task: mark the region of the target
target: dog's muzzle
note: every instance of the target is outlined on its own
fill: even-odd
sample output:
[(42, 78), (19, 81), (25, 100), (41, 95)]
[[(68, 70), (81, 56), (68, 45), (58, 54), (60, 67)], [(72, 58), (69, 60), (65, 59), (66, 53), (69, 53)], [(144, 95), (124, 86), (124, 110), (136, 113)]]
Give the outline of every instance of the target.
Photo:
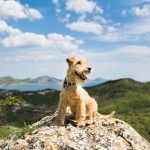
[(86, 74), (87, 74), (91, 73), (91, 69), (93, 68), (89, 67), (88, 68), (83, 71), (85, 72), (79, 73), (80, 72), (75, 72), (75, 74), (83, 80), (87, 80)]

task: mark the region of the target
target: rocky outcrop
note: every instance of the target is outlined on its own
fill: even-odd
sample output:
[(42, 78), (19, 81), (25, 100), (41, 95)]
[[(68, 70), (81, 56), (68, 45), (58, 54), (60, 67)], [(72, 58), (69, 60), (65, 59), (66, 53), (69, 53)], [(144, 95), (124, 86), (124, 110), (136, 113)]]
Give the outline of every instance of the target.
[(131, 126), (124, 122), (120, 120), (112, 118), (113, 119), (103, 120), (98, 119), (100, 118), (95, 118), (94, 120), (94, 124), (85, 127), (79, 128), (75, 126), (73, 121), (67, 120), (65, 126), (58, 127), (54, 125), (53, 126), (54, 118), (56, 116), (47, 116), (40, 121), (32, 125), (33, 126), (31, 127), (40, 126), (38, 129), (29, 134), (27, 134), (22, 138), (15, 140), (14, 139), (15, 134), (10, 136), (4, 140), (0, 141), (0, 149), (5, 150), (150, 150), (150, 144), (136, 132)]

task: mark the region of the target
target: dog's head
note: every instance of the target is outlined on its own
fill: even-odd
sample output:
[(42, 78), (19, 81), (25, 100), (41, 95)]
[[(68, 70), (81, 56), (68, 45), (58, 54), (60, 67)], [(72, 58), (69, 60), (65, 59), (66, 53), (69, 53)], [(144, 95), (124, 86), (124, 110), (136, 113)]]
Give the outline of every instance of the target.
[(87, 80), (87, 76), (86, 75), (90, 74), (92, 69), (90, 64), (87, 63), (85, 59), (78, 59), (75, 57), (70, 57), (72, 58), (67, 58), (66, 60), (68, 63), (69, 67), (68, 71), (73, 75), (75, 76), (76, 80), (76, 81), (85, 82), (83, 81)]

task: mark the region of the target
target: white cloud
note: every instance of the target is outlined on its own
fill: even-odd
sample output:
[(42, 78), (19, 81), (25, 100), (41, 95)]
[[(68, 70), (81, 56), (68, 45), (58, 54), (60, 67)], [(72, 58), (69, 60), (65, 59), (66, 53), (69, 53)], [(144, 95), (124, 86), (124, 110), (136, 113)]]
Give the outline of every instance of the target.
[(54, 53), (53, 55), (51, 51), (47, 51), (31, 50), (33, 51), (28, 51), (18, 52), (14, 54), (15, 53), (11, 53), (7, 54), (7, 57), (2, 58), (5, 60), (3, 61), (10, 62), (18, 62), (22, 61), (22, 62), (26, 61), (41, 62), (45, 62), (49, 61), (58, 60), (59, 58), (59, 53), (56, 52), (55, 56)]
[(105, 31), (102, 35), (96, 37), (98, 40), (103, 41), (112, 42), (127, 41), (131, 42), (132, 41), (136, 41), (149, 40), (150, 38), (150, 28), (149, 23), (150, 25), (150, 20), (148, 19), (140, 19), (132, 23), (125, 24), (121, 26), (119, 26), (117, 30), (113, 32), (108, 31), (110, 32)]
[(112, 26), (108, 26), (107, 29), (109, 32), (114, 32), (118, 29)]
[(150, 20), (148, 19), (140, 19), (132, 23), (126, 24), (123, 26), (124, 35), (126, 33), (129, 35), (136, 35), (145, 34), (150, 32), (150, 28), (149, 23), (150, 25)]
[(102, 77), (108, 79), (116, 79), (126, 77), (128, 77), (142, 81), (147, 81), (149, 80), (150, 72), (149, 65), (150, 67), (150, 46), (136, 45), (125, 45), (123, 46), (106, 49), (102, 51), (93, 52), (86, 51), (83, 55), (91, 64), (93, 69), (93, 73), (91, 76), (94, 78), (98, 77)]
[(87, 33), (92, 33), (98, 35), (102, 32), (103, 28), (102, 26), (97, 23), (93, 22), (79, 21), (75, 22), (73, 22), (66, 25), (66, 27), (74, 31), (82, 32)]
[(13, 35), (9, 36), (2, 40), (2, 44), (6, 47), (17, 47), (32, 46), (44, 46), (46, 42), (46, 39), (44, 35), (39, 35), (32, 33), (19, 33), (21, 34)]
[(143, 17), (148, 16), (150, 16), (150, 5), (146, 4), (148, 5), (144, 5), (142, 8), (138, 7), (133, 7), (132, 9), (132, 13), (137, 16)]
[(106, 24), (107, 22), (107, 20), (101, 16), (94, 16), (93, 19), (95, 21), (97, 21), (101, 23)]
[(28, 32), (23, 32), (16, 28), (14, 28), (10, 26), (4, 21), (0, 20), (0, 33), (3, 34), (4, 32), (9, 34), (4, 37), (6, 38), (1, 39), (0, 43), (5, 47), (26, 47), (24, 48), (31, 47), (36, 47), (56, 49), (60, 50), (69, 51), (76, 50), (78, 49), (80, 44), (83, 44), (83, 41), (81, 40), (77, 40), (73, 37), (69, 35), (65, 35), (54, 33), (46, 35), (41, 34), (37, 34)]
[(134, 45), (126, 45), (128, 46), (123, 46), (112, 48), (108, 51), (108, 50), (96, 52), (92, 51), (85, 51), (81, 53), (77, 51), (73, 51), (69, 54), (65, 53), (60, 53), (58, 50), (54, 53), (48, 50), (44, 51), (38, 50), (37, 49), (30, 51), (31, 50), (18, 51), (14, 52), (10, 51), (5, 55), (0, 55), (1, 70), (0, 74), (5, 76), (4, 72), (10, 73), (10, 75), (22, 77), (29, 77), (41, 75), (45, 74), (59, 78), (64, 78), (66, 73), (67, 65), (64, 59), (70, 56), (77, 56), (81, 58), (83, 57), (87, 59), (87, 61), (91, 64), (93, 69), (93, 73), (88, 78), (93, 78), (102, 77), (106, 79), (116, 79), (125, 77), (129, 77), (137, 80), (144, 81), (149, 80), (150, 72), (149, 65), (150, 67), (150, 47), (146, 46)]
[(1, 43), (6, 47), (22, 47), (27, 48), (27, 47), (31, 48), (33, 47), (49, 49), (58, 50), (67, 51), (78, 50), (78, 46), (84, 42), (80, 40), (77, 40), (74, 38), (68, 35), (65, 36), (60, 34), (55, 33), (49, 34), (45, 36), (45, 35), (26, 32), (25, 33), (21, 33), (16, 35), (11, 35), (2, 40)]
[(116, 51), (116, 54), (124, 55), (125, 57), (125, 55), (128, 56), (138, 57), (139, 59), (144, 56), (149, 57), (150, 55), (150, 47), (146, 46), (134, 45), (129, 45), (125, 46), (118, 48), (118, 51)]
[(78, 19), (78, 21), (85, 21), (86, 19), (86, 14), (82, 14)]
[(51, 1), (55, 4), (58, 4), (59, 2), (59, 0), (53, 0)]
[(91, 1), (87, 0), (67, 0), (66, 5), (66, 9), (69, 10), (75, 11), (75, 12), (79, 14), (90, 13), (96, 12), (101, 13), (103, 13), (103, 10), (99, 7), (97, 6), (96, 2)]
[(56, 8), (56, 10), (55, 10), (57, 14), (61, 13), (61, 11), (62, 11), (60, 7), (59, 0), (52, 0), (53, 4), (55, 4)]
[(41, 19), (43, 17), (39, 11), (35, 9), (31, 8), (27, 5), (23, 5), (19, 2), (14, 0), (10, 0), (6, 1), (7, 0), (1, 0), (0, 3), (0, 16), (3, 20), (4, 19), (12, 18), (16, 20), (19, 19), (31, 19), (29, 20), (37, 19)]
[(0, 33), (6, 32), (10, 34), (18, 34), (22, 32), (18, 29), (16, 28), (14, 28), (8, 25), (5, 21), (1, 20), (0, 21)]
[(123, 45), (123, 46), (107, 48), (108, 49), (103, 49), (101, 48), (95, 52), (96, 51), (84, 51), (83, 56), (81, 57), (85, 57), (88, 60), (94, 63), (100, 63), (98, 64), (109, 63), (115, 63), (116, 65), (116, 66), (121, 63), (125, 63), (142, 62), (144, 63), (149, 62), (150, 65), (150, 46), (136, 45)]
[(60, 22), (65, 23), (69, 22), (69, 20), (71, 16), (71, 14), (67, 13), (64, 18), (59, 19)]
[(147, 61), (146, 58), (150, 58), (150, 48), (149, 46), (137, 45), (125, 45), (127, 46), (122, 46), (117, 48), (115, 51), (105, 52), (101, 53), (103, 54), (103, 57), (112, 57), (115, 61), (115, 59), (117, 60), (118, 58), (118, 61), (121, 61), (122, 58), (127, 61), (128, 59), (128, 62), (130, 58), (130, 61)]

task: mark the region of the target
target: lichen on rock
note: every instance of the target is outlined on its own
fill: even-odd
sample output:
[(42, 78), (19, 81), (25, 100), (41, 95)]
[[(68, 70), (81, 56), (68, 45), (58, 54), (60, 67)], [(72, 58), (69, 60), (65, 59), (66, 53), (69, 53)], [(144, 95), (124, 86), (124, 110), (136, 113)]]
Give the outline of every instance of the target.
[(113, 118), (105, 120), (101, 120), (97, 117), (94, 118), (94, 124), (80, 128), (79, 128), (75, 126), (70, 122), (66, 120), (66, 122), (65, 126), (60, 126), (60, 127), (53, 125), (56, 114), (53, 116), (48, 116), (44, 118), (40, 121), (32, 125), (33, 127), (38, 126), (40, 127), (31, 133), (25, 135), (24, 138), (19, 138), (21, 139), (14, 140), (14, 136), (10, 136), (5, 139), (0, 141), (0, 149), (5, 150), (61, 150), (150, 150), (150, 143), (143, 138), (129, 125), (123, 121), (116, 119)]

